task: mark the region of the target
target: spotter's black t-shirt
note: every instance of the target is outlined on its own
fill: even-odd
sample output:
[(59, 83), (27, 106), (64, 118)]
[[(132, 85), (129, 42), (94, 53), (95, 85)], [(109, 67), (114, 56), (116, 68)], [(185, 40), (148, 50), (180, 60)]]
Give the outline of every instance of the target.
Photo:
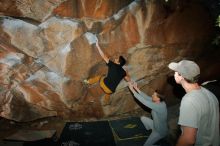
[(104, 82), (107, 87), (113, 92), (115, 92), (115, 90), (122, 79), (126, 76), (126, 72), (120, 65), (115, 63), (110, 60), (109, 61), (108, 65), (107, 63), (108, 68), (108, 72), (106, 77), (104, 78)]

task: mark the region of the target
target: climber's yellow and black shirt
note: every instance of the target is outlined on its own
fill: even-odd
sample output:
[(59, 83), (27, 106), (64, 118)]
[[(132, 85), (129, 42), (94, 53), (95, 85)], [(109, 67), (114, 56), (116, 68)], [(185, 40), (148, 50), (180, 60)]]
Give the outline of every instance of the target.
[(106, 77), (104, 78), (104, 82), (107, 87), (113, 92), (115, 92), (115, 90), (122, 79), (126, 76), (126, 72), (120, 65), (115, 63), (110, 60), (109, 61), (107, 64), (108, 68), (108, 72)]

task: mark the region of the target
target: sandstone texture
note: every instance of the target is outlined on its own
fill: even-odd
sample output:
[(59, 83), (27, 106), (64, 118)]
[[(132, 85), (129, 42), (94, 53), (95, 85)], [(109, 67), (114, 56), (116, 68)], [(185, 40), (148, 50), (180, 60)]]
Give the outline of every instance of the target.
[[(94, 118), (99, 119), (131, 112), (139, 109), (140, 107), (134, 99), (127, 87), (127, 83), (123, 81), (120, 83), (115, 93), (110, 96), (110, 104), (106, 105), (102, 102), (104, 94), (97, 83), (90, 86), (84, 84), (83, 80), (97, 75), (106, 73), (107, 67), (98, 52), (94, 44), (90, 44), (90, 39), (87, 34), (89, 33), (96, 34), (99, 40), (100, 45), (104, 52), (112, 59), (120, 55), (127, 57), (127, 63), (125, 68), (128, 72), (132, 79), (136, 81), (141, 89), (148, 94), (152, 94), (154, 90), (158, 89), (166, 93), (168, 107), (177, 101), (172, 92), (172, 86), (167, 83), (167, 79), (172, 73), (166, 66), (172, 61), (178, 61), (184, 58), (195, 60), (201, 67), (203, 80), (218, 78), (220, 72), (219, 53), (218, 49), (209, 48), (215, 29), (213, 19), (203, 4), (196, 1), (188, 1), (182, 0), (174, 3), (170, 2), (150, 0), (146, 1), (136, 0), (107, 0), (103, 1), (99, 0), (65, 0), (47, 0), (43, 1), (35, 0), (1, 0), (0, 5), (0, 103), (0, 116), (11, 120), (23, 122), (30, 121), (44, 117), (59, 116), (65, 119), (87, 119)], [(206, 54), (208, 49), (211, 54)]]

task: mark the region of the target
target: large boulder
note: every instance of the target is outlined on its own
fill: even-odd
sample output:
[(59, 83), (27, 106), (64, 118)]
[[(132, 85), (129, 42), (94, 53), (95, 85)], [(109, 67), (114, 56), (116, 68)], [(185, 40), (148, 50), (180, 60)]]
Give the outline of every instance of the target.
[[(65, 2), (56, 0), (58, 1), (45, 1), (44, 3), (39, 1), (17, 1), (15, 7), (15, 1), (3, 1), (0, 3), (8, 7), (11, 6), (15, 9), (2, 9), (1, 15), (10, 16), (15, 16), (18, 18), (6, 17), (0, 17), (0, 69), (0, 90), (1, 112), (0, 116), (17, 121), (29, 121), (48, 116), (60, 116), (67, 119), (80, 119), (101, 118), (120, 115), (126, 113), (132, 112), (140, 109), (140, 105), (136, 101), (128, 89), (125, 81), (121, 82), (115, 92), (111, 95), (109, 105), (103, 103), (104, 94), (98, 84), (89, 86), (84, 84), (82, 80), (102, 74), (106, 74), (107, 68), (94, 44), (90, 44), (91, 39), (88, 34), (95, 33), (98, 37), (101, 48), (112, 60), (119, 55), (124, 55), (127, 59), (127, 64), (125, 68), (133, 79), (143, 91), (150, 95), (156, 90), (161, 90), (166, 93), (168, 106), (180, 101), (175, 99), (172, 90), (172, 86), (166, 82), (169, 77), (171, 72), (166, 66), (172, 61), (177, 61), (185, 58), (192, 59), (198, 62), (203, 72), (202, 78), (205, 79), (218, 77), (219, 71), (217, 68), (219, 51), (212, 49), (212, 59), (207, 59), (210, 55), (205, 53), (213, 37), (214, 27), (211, 15), (207, 13), (205, 6), (201, 3), (186, 1), (182, 1), (182, 3), (168, 3), (161, 1), (94, 1), (90, 3), (87, 1), (79, 1), (69, 0)], [(214, 71), (212, 73), (206, 70), (206, 68)], [(75, 8), (80, 9), (77, 12)], [(42, 4), (42, 8), (38, 5)], [(53, 10), (56, 6), (57, 10)], [(55, 14), (60, 16), (52, 16)], [(20, 6), (16, 5), (19, 2)]]

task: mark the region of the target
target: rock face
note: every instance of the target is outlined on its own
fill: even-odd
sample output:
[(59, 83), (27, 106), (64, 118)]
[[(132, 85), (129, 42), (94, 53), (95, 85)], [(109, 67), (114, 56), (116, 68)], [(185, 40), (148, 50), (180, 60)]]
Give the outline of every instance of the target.
[[(131, 77), (135, 80), (144, 92), (151, 94), (156, 89), (164, 90), (167, 96), (167, 105), (172, 104), (173, 100), (172, 87), (167, 84), (167, 78), (170, 72), (167, 67), (169, 61), (177, 61), (183, 58), (193, 59), (201, 65), (201, 70), (204, 70), (203, 79), (208, 79), (217, 78), (219, 73), (218, 67), (219, 65), (218, 57), (219, 51), (210, 48), (213, 57), (207, 61), (207, 57), (212, 55), (203, 55), (213, 38), (214, 28), (213, 19), (207, 12), (204, 5), (198, 2), (186, 1), (185, 0), (167, 3), (162, 1), (138, 1), (124, 0), (120, 1), (114, 0), (101, 1), (97, 0), (91, 1), (68, 0), (44, 1), (31, 0), (8, 1), (4, 0), (0, 2), (0, 14), (5, 16), (0, 17), (0, 89), (0, 116), (17, 121), (29, 121), (44, 117), (53, 116), (60, 116), (67, 119), (79, 119), (101, 118), (111, 116), (115, 116), (134, 111), (141, 108), (134, 99), (128, 89), (125, 80), (120, 83), (115, 93), (111, 95), (111, 101), (109, 105), (103, 105), (103, 98), (104, 94), (97, 83), (91, 86), (83, 84), (84, 79), (97, 75), (106, 73), (107, 69), (95, 46), (91, 44), (87, 33), (96, 33), (103, 51), (112, 59), (119, 55), (124, 55), (127, 59), (126, 69)], [(215, 70), (213, 74), (207, 71), (207, 66), (209, 70)], [(212, 67), (206, 65), (212, 63)]]
[(5, 0), (1, 0), (0, 4), (1, 14), (7, 16), (21, 17), (33, 19), (37, 21), (43, 21), (49, 17), (52, 14), (53, 10), (63, 2), (66, 0), (46, 0), (42, 1), (36, 0), (9, 0), (11, 1)]

